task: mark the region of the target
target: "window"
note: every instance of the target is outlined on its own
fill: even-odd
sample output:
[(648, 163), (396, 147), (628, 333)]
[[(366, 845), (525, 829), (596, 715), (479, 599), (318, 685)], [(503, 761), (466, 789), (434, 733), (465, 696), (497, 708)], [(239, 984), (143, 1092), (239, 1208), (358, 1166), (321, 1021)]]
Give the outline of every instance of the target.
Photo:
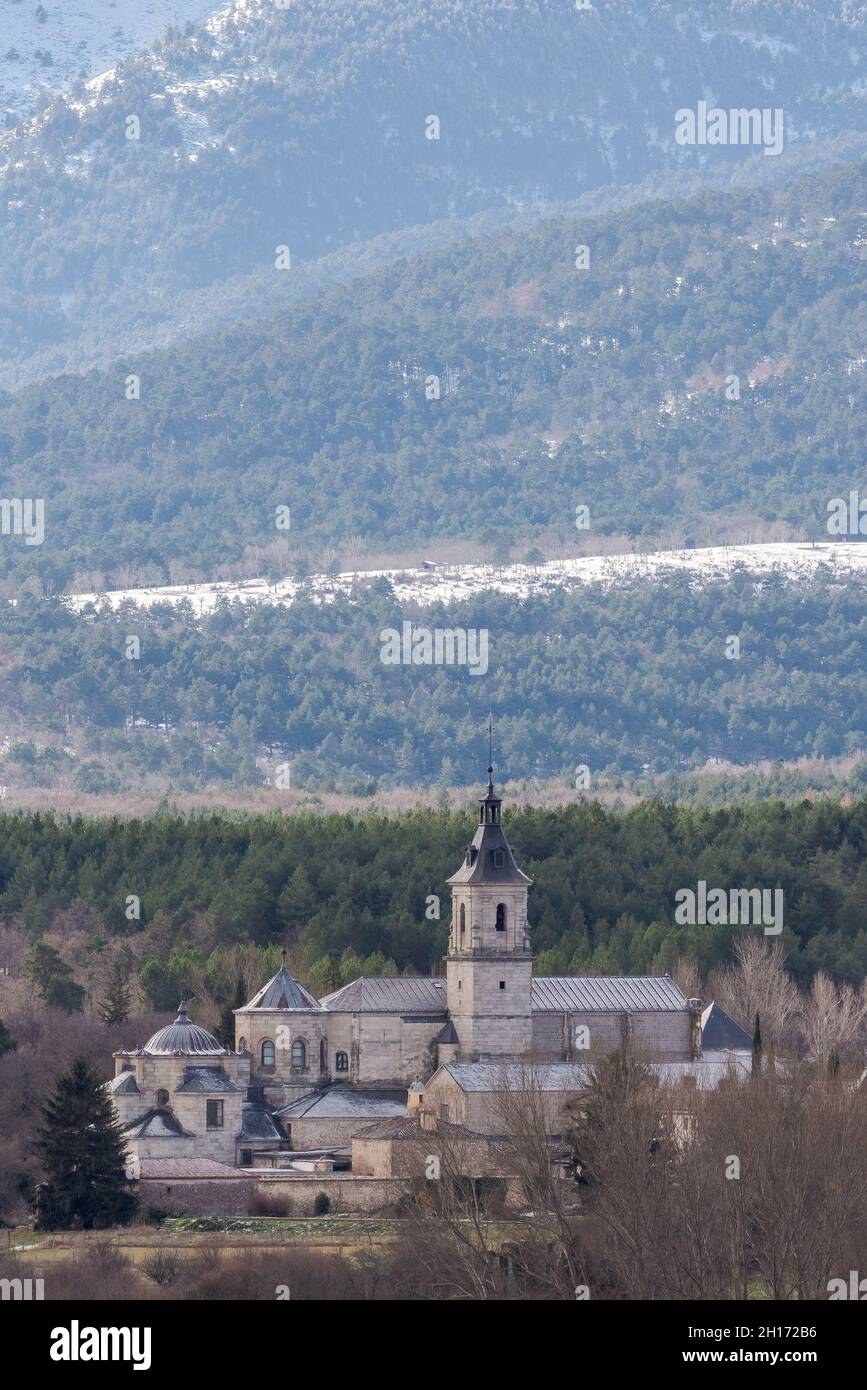
[(498, 903), (496, 909), (496, 930), (499, 932), (506, 932), (506, 906), (502, 903)]
[(443, 1121), (448, 1122), (449, 1118), (449, 1104), (440, 1104), (440, 1117)]
[(297, 1040), (293, 1042), (291, 1050), (291, 1064), (294, 1069), (306, 1069), (306, 1044), (301, 1040)]
[(499, 983), (499, 989), (504, 992), (506, 988), (506, 981), (502, 979)]
[(503, 868), (505, 865), (505, 854), (502, 848), (491, 850), (492, 861), (494, 868)]
[(323, 1038), (320, 1043), (320, 1071), (324, 1073), (327, 1071), (327, 1048), (325, 1040)]
[(221, 1100), (208, 1100), (206, 1103), (206, 1124), (208, 1129), (215, 1129), (222, 1128), (224, 1123), (223, 1116), (224, 1102)]
[(457, 987), (459, 991), (462, 989), (462, 981), (460, 978), (457, 983)]
[(169, 1092), (163, 1088), (156, 1091), (156, 1104), (159, 1106), (166, 1106), (169, 1102)]
[(261, 1065), (263, 1069), (272, 1070), (275, 1068), (276, 1055), (274, 1042), (270, 1040), (264, 1040), (261, 1045)]
[(466, 922), (466, 912), (465, 905), (461, 903), (459, 917), (461, 940), (463, 940)]
[(349, 1068), (348, 1054), (344, 1051), (338, 1051), (335, 1055), (335, 1068), (337, 1072), (346, 1072)]
[(242, 1149), (240, 1152), (240, 1167), (252, 1167), (252, 1149)]

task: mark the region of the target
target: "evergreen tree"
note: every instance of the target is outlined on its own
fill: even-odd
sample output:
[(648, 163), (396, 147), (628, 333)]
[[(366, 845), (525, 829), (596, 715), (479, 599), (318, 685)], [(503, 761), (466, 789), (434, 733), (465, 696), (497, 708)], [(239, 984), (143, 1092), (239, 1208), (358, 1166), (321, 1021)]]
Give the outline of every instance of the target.
[(129, 949), (123, 946), (116, 954), (111, 963), (105, 987), (105, 993), (99, 1007), (100, 1018), (107, 1026), (126, 1023), (130, 1015), (131, 1003), (130, 971), (131, 965)]
[(47, 1181), (38, 1189), (37, 1230), (69, 1229), (80, 1224), (87, 1231), (98, 1225), (125, 1224), (131, 1219), (137, 1204), (125, 1172), (125, 1155), (120, 1125), (115, 1121), (111, 1102), (96, 1071), (81, 1057), (58, 1079), (54, 1093), (43, 1107), (43, 1122), (36, 1147), (47, 1171)]
[(81, 1012), (86, 990), (75, 982), (72, 971), (55, 948), (44, 942), (37, 942), (29, 951), (25, 961), (25, 976), (35, 987), (46, 1005), (62, 1009), (68, 1013)]
[(17, 1044), (12, 1037), (6, 1024), (0, 1018), (0, 1056), (13, 1051), (17, 1050)]

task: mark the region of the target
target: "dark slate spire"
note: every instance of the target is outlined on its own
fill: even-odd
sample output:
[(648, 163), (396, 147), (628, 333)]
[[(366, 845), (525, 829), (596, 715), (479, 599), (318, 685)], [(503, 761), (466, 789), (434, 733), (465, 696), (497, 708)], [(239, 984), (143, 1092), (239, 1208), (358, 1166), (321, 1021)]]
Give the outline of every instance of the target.
[(487, 770), (489, 778), (486, 795), (480, 799), (479, 825), (460, 869), (446, 881), (451, 885), (473, 884), (512, 885), (528, 885), (533, 881), (519, 869), (501, 825), (501, 799), (496, 795), (492, 779), (493, 767), (490, 763)]

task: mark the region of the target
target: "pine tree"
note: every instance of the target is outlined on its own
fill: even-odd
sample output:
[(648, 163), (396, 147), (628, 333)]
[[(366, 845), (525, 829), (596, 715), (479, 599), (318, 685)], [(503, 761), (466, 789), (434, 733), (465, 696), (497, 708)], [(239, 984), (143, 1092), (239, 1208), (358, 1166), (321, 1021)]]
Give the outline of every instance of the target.
[(17, 1044), (12, 1037), (6, 1024), (0, 1018), (0, 1056), (13, 1051), (17, 1050)]
[(129, 1018), (131, 1007), (130, 970), (130, 956), (127, 948), (122, 948), (112, 960), (105, 986), (105, 993), (99, 1007), (100, 1018), (107, 1026), (126, 1023)]
[(25, 961), (25, 977), (33, 983), (46, 1005), (62, 1009), (68, 1013), (80, 1012), (85, 998), (85, 989), (75, 982), (72, 971), (55, 948), (44, 942), (36, 942), (29, 951)]
[(125, 1174), (125, 1156), (120, 1125), (115, 1121), (111, 1102), (96, 1071), (81, 1057), (58, 1079), (54, 1093), (43, 1107), (43, 1122), (36, 1147), (43, 1159), (48, 1179), (38, 1190), (37, 1229), (69, 1229), (80, 1224), (87, 1231), (97, 1225), (124, 1224), (131, 1219), (137, 1203)]

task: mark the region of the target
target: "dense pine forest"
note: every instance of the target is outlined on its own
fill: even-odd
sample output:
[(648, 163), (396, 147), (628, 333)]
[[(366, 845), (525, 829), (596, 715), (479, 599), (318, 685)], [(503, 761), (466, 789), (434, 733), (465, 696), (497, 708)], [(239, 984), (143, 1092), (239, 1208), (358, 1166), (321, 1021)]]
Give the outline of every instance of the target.
[[(286, 763), (292, 788), (370, 796), (396, 787), (471, 785), (478, 775), (480, 730), (493, 712), (503, 768), (510, 778), (575, 778), (577, 765), (586, 765), (591, 778), (619, 777), (627, 789), (647, 774), (685, 774), (715, 758), (746, 766), (759, 760), (854, 756), (867, 750), (867, 675), (864, 670), (867, 587), (862, 579), (835, 576), (830, 564), (813, 582), (797, 585), (774, 576), (758, 581), (748, 575), (699, 587), (685, 577), (536, 593), (525, 600), (490, 591), (465, 602), (409, 613), (418, 623), (489, 630), (489, 670), (477, 678), (465, 667), (383, 665), (381, 632), (400, 625), (408, 611), (384, 579), (354, 597), (318, 604), (303, 595), (290, 607), (227, 605), (200, 619), (188, 606), (89, 610), (77, 617), (60, 603), (24, 597), (17, 606), (0, 605), (0, 692), (9, 739), (0, 757), (0, 779), (14, 789), (64, 787), (87, 793), (262, 786)], [(729, 659), (731, 635), (741, 640), (738, 659)], [(863, 773), (856, 770), (850, 789), (863, 792)], [(139, 642), (139, 657), (127, 659), (130, 638)]]
[[(204, 990), (226, 1005), (242, 1002), (234, 994), (276, 962), (276, 944), (287, 944), (294, 969), (320, 994), (361, 973), (438, 973), (446, 942), (449, 900), (444, 881), (454, 870), (472, 833), (474, 817), (430, 811), (401, 816), (156, 817), (128, 821), (13, 815), (0, 816), (0, 908), (5, 924), (0, 962), (19, 974), (35, 941), (53, 943), (82, 984), (97, 976), (120, 947), (129, 951), (127, 974), (136, 974), (146, 1008), (169, 1010), (182, 990)], [(694, 961), (702, 973), (729, 959), (737, 929), (675, 925), (675, 891), (704, 879), (709, 886), (783, 888), (785, 909), (782, 942), (794, 977), (804, 984), (818, 968), (855, 983), (867, 973), (867, 800), (844, 807), (808, 802), (713, 810), (674, 808), (655, 801), (621, 815), (589, 802), (554, 810), (509, 808), (508, 833), (518, 861), (533, 878), (530, 915), (537, 973), (641, 973), (672, 971), (681, 956)], [(252, 970), (238, 966), (244, 950), (253, 950)]]

